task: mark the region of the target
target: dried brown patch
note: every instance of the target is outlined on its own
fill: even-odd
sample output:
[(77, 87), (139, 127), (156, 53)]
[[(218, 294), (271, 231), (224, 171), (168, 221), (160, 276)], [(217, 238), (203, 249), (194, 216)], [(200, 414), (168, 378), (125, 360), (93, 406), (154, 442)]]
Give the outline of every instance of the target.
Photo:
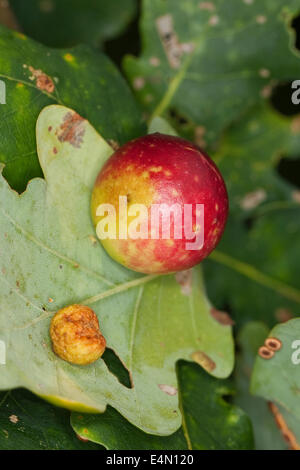
[(31, 80), (36, 80), (36, 87), (41, 90), (52, 94), (55, 89), (55, 86), (53, 80), (41, 70), (39, 69), (35, 69), (31, 66), (29, 66), (28, 69), (31, 73), (32, 75), (28, 78)]
[(259, 24), (265, 24), (267, 21), (267, 17), (263, 15), (258, 15), (256, 18), (256, 22)]
[(160, 65), (160, 59), (158, 57), (152, 56), (154, 57), (150, 57), (149, 62), (152, 66), (157, 67)]
[(191, 294), (192, 290), (192, 271), (191, 269), (183, 271), (180, 271), (175, 274), (175, 279), (179, 285), (180, 285), (182, 294), (187, 296)]
[(267, 68), (263, 68), (259, 70), (259, 75), (263, 78), (268, 78), (270, 75), (270, 70), (266, 69)]
[(275, 316), (278, 321), (282, 323), (286, 322), (293, 318), (293, 315), (291, 311), (285, 308), (278, 308), (275, 312)]
[(214, 26), (218, 25), (220, 21), (220, 19), (218, 15), (215, 15), (211, 16), (211, 17), (208, 22), (210, 24), (208, 25)]
[(77, 434), (76, 435), (76, 436), (80, 441), (85, 442), (89, 442), (89, 439), (83, 437)]
[(98, 244), (98, 242), (97, 238), (93, 235), (89, 235), (89, 238), (91, 242), (94, 246)]
[(210, 372), (214, 370), (216, 367), (216, 365), (214, 361), (205, 353), (201, 351), (196, 351), (191, 356), (194, 361), (203, 367), (206, 371)]
[(266, 339), (264, 345), (270, 350), (275, 352), (281, 349), (282, 347), (282, 343), (279, 339), (272, 337), (270, 337)]
[(271, 359), (274, 355), (275, 354), (274, 351), (270, 350), (269, 348), (265, 346), (261, 346), (258, 351), (259, 356), (263, 358), (264, 359)]
[(204, 1), (199, 3), (199, 7), (201, 10), (214, 11), (216, 7), (215, 6), (212, 2), (206, 1)]
[(296, 134), (300, 133), (300, 115), (297, 115), (296, 117), (292, 119), (291, 125), (291, 129), (292, 133)]
[(280, 430), (283, 436), (284, 440), (288, 443), (290, 450), (300, 450), (300, 446), (294, 434), (289, 428), (283, 416), (280, 412), (278, 408), (274, 403), (270, 402), (268, 402), (268, 404), (269, 408), (275, 419), (276, 424), (277, 426)]
[(112, 139), (110, 139), (109, 138), (108, 143), (114, 150), (118, 150), (120, 148), (120, 144), (116, 141)]
[(14, 415), (9, 416), (9, 420), (14, 424), (18, 423), (19, 419), (16, 415), (12, 414)]
[(145, 85), (145, 79), (142, 77), (141, 77), (137, 76), (139, 77), (135, 77), (133, 81), (133, 88), (136, 90), (141, 90)]
[(214, 319), (223, 325), (230, 326), (234, 325), (235, 323), (231, 318), (227, 312), (216, 310), (218, 309), (212, 308), (211, 308), (210, 312)]
[(72, 146), (79, 149), (83, 141), (83, 137), (85, 133), (84, 125), (84, 119), (78, 114), (74, 112), (69, 112), (63, 117), (63, 122), (60, 126), (56, 133), (57, 137), (60, 142), (69, 142)]
[(267, 194), (265, 190), (260, 188), (258, 189), (245, 195), (243, 199), (240, 202), (240, 207), (245, 210), (250, 210), (255, 208), (267, 198)]
[(204, 136), (206, 132), (206, 128), (203, 126), (196, 126), (194, 132), (194, 141), (196, 144), (197, 145), (202, 148), (205, 148), (207, 144), (205, 139)]
[(262, 89), (260, 93), (262, 97), (267, 99), (268, 98), (271, 96), (273, 87), (271, 86), (273, 85), (269, 84), (262, 88)]
[(163, 46), (169, 63), (172, 68), (176, 69), (180, 67), (181, 61), (181, 56), (185, 53), (191, 53), (194, 49), (194, 43), (180, 43), (180, 42), (174, 28), (172, 15), (168, 14), (157, 18), (156, 23), (157, 29)]
[(175, 387), (169, 385), (163, 384), (158, 384), (158, 387), (165, 393), (171, 396), (177, 395), (178, 391)]

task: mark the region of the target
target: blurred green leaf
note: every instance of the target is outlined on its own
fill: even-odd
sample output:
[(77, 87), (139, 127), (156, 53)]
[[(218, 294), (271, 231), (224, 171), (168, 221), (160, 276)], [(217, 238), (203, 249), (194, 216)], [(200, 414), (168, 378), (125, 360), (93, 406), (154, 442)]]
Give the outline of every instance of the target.
[(270, 410), (267, 401), (259, 397), (254, 396), (250, 394), (250, 381), (255, 358), (258, 350), (268, 335), (269, 330), (262, 322), (249, 322), (240, 331), (237, 339), (238, 349), (234, 374), (234, 379), (237, 391), (234, 397), (234, 403), (240, 407), (247, 413), (251, 420), (255, 436), (255, 448), (258, 450), (283, 450), (289, 448), (276, 424), (274, 417)]
[(79, 46), (71, 50), (60, 50), (50, 49), (35, 42), (24, 36), (0, 26), (0, 79), (4, 81), (6, 86), (6, 104), (0, 106), (0, 160), (6, 164), (4, 175), (12, 186), (19, 191), (24, 190), (28, 180), (41, 174), (36, 152), (35, 133), (35, 123), (40, 112), (46, 105), (58, 103), (69, 106), (91, 122), (105, 139), (123, 143), (145, 132), (140, 113), (125, 82), (113, 64), (103, 55), (95, 52), (87, 46)]
[(139, 100), (151, 115), (161, 115), (171, 110), (197, 127), (195, 131), (202, 146), (214, 142), (225, 128), (251, 107), (269, 97), (274, 84), (278, 80), (289, 80), (299, 76), (299, 55), (293, 46), (294, 37), (288, 27), (293, 16), (300, 11), (299, 2), (295, 0), (289, 0), (284, 3), (280, 0), (249, 1), (243, 0), (216, 0), (209, 2), (194, 0), (143, 0), (143, 10), (141, 22), (143, 45), (142, 53), (139, 58), (127, 57), (124, 64), (127, 75)]
[(229, 307), (233, 317), (238, 325), (250, 320), (264, 320), (270, 327), (280, 320), (283, 311), (291, 317), (298, 313), (300, 298), (298, 251), (300, 208), (298, 190), (287, 181), (282, 179), (276, 169), (280, 157), (295, 156), (300, 150), (299, 117), (288, 118), (280, 115), (268, 106), (253, 108), (242, 120), (229, 129), (214, 157), (225, 179), (229, 194), (230, 208), (230, 215), (224, 235), (218, 247), (204, 263), (208, 292), (214, 303), (219, 308)]
[(55, 47), (71, 47), (80, 43), (86, 43), (96, 46), (100, 46), (105, 40), (110, 39), (121, 33), (125, 28), (133, 17), (136, 11), (136, 0), (114, 0), (109, 2), (104, 0), (9, 0), (9, 3), (23, 31), (32, 38), (48, 46)]
[(5, 450), (95, 450), (102, 448), (94, 443), (80, 441), (70, 426), (70, 412), (53, 406), (38, 398), (26, 390), (19, 389), (8, 392), (0, 392), (0, 449)]
[[(275, 410), (274, 415), (277, 416), (277, 421), (290, 447), (294, 449), (300, 450), (300, 405), (299, 401), (300, 385), (300, 317), (289, 321), (285, 323), (276, 325), (269, 334), (268, 337), (277, 339), (282, 343), (281, 348), (269, 359), (265, 359), (259, 355), (257, 355), (251, 380), (251, 392), (257, 396), (262, 397), (275, 405)], [(278, 420), (278, 413), (280, 413), (280, 417)]]

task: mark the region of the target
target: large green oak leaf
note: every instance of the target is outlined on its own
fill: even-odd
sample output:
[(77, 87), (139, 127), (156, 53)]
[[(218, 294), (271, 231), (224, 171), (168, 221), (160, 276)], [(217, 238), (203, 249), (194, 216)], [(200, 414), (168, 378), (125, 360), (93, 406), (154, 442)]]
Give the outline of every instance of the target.
[(253, 440), (252, 427), (249, 419), (241, 409), (225, 401), (222, 396), (233, 394), (232, 384), (227, 380), (216, 379), (210, 376), (196, 365), (180, 361), (177, 368), (180, 392), (180, 407), (183, 417), (183, 426), (176, 433), (166, 437), (156, 436), (144, 433), (128, 422), (114, 410), (110, 408), (102, 415), (83, 414), (73, 413), (71, 421), (74, 430), (81, 436), (103, 445), (108, 449), (134, 450), (141, 449), (181, 450), (185, 449), (200, 450), (249, 449), (253, 449)]
[[(227, 377), (233, 368), (233, 345), (230, 325), (219, 322), (205, 294), (201, 272), (199, 266), (182, 276), (141, 276), (112, 261), (97, 241), (90, 218), (90, 195), (97, 174), (104, 162), (112, 152), (111, 148), (89, 123), (71, 110), (56, 104), (43, 110), (37, 122), (37, 144), (39, 159), (45, 178), (32, 180), (23, 194), (19, 195), (11, 189), (4, 178), (0, 179), (1, 206), (0, 211), (0, 276), (0, 339), (6, 343), (7, 358), (6, 365), (1, 365), (0, 388), (5, 389), (23, 386), (55, 403), (79, 409), (84, 406), (86, 410), (103, 412), (108, 404), (116, 409), (133, 424), (147, 432), (164, 435), (173, 433), (182, 424), (178, 403), (178, 387), (174, 363), (179, 359), (195, 360), (216, 377)], [(98, 315), (101, 329), (107, 341), (108, 348), (112, 349), (129, 371), (132, 388), (125, 387), (108, 368), (102, 359), (85, 367), (72, 365), (58, 358), (52, 351), (49, 335), (49, 324), (54, 312), (60, 308), (73, 303), (89, 304)]]
[(275, 338), (281, 342), (281, 347), (270, 359), (266, 359), (259, 354), (257, 355), (251, 379), (251, 393), (272, 403), (273, 414), (284, 436), (291, 449), (300, 450), (300, 406), (299, 402), (300, 384), (300, 318), (296, 318), (287, 322), (276, 325), (270, 332), (268, 338)]
[(96, 450), (102, 448), (95, 444), (83, 441), (77, 437), (70, 426), (70, 419), (69, 412), (61, 408), (55, 407), (37, 397), (26, 390), (21, 389), (5, 392), (0, 392), (0, 450)]

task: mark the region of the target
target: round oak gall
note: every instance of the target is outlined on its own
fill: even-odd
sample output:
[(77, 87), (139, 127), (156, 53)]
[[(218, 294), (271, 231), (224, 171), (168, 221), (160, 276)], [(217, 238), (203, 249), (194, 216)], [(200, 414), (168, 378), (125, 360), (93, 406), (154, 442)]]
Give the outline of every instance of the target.
[(104, 352), (106, 345), (105, 339), (101, 333), (97, 316), (91, 308), (81, 305), (75, 304), (66, 307), (58, 311), (52, 319), (50, 327), (50, 335), (54, 352), (62, 359), (73, 364), (86, 365), (94, 362), (101, 357)]
[(135, 271), (155, 274), (175, 272), (188, 269), (197, 264), (210, 254), (220, 240), (224, 230), (228, 213), (228, 197), (224, 181), (214, 162), (198, 147), (182, 138), (154, 133), (129, 142), (115, 151), (105, 164), (98, 175), (93, 190), (91, 204), (92, 217), (98, 237), (105, 249), (114, 260)]

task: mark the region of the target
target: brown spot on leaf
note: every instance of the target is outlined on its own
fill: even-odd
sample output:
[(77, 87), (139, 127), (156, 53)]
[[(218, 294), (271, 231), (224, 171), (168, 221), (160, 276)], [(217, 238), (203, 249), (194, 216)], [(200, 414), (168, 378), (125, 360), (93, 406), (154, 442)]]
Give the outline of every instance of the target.
[(267, 21), (267, 17), (263, 15), (258, 15), (256, 18), (256, 22), (259, 24), (265, 24)]
[(137, 76), (139, 77), (135, 77), (133, 81), (133, 88), (136, 90), (141, 90), (145, 85), (145, 79), (142, 77), (141, 77)]
[(183, 271), (180, 271), (175, 274), (175, 279), (179, 285), (180, 285), (182, 294), (187, 296), (191, 294), (192, 290), (192, 271), (191, 269)]
[(210, 312), (214, 319), (223, 325), (229, 325), (231, 326), (235, 324), (235, 323), (231, 318), (228, 313), (224, 312), (225, 311), (220, 311), (214, 308), (211, 308)]
[(89, 238), (91, 242), (93, 245), (97, 245), (98, 243), (97, 238), (93, 235), (89, 235)]
[(209, 22), (208, 20), (209, 25), (214, 26), (218, 25), (220, 20), (219, 16), (215, 15), (214, 15), (210, 17)]
[(265, 346), (261, 346), (258, 351), (259, 356), (264, 359), (271, 359), (274, 355), (275, 354), (274, 351), (270, 350), (269, 348)]
[(83, 437), (77, 434), (76, 435), (76, 436), (80, 441), (85, 442), (89, 442), (89, 439)]
[(296, 117), (292, 119), (291, 126), (291, 130), (293, 134), (297, 134), (300, 133), (300, 115), (297, 115)]
[(165, 393), (171, 396), (173, 396), (177, 394), (178, 392), (176, 388), (172, 386), (164, 384), (158, 384), (158, 387)]
[(58, 153), (58, 151), (56, 147), (53, 147), (53, 153), (56, 154)]
[(270, 70), (266, 69), (267, 68), (263, 68), (259, 70), (259, 75), (263, 78), (268, 78), (270, 75)]
[(275, 312), (275, 316), (278, 321), (282, 323), (286, 322), (293, 318), (293, 315), (291, 311), (285, 308), (278, 308)]
[(197, 351), (193, 353), (192, 354), (192, 359), (197, 363), (202, 366), (205, 370), (209, 372), (213, 371), (216, 367), (216, 365), (214, 361), (205, 353), (201, 351)]
[(272, 92), (272, 86), (270, 84), (266, 85), (266, 86), (262, 88), (261, 93), (260, 93), (263, 98), (269, 98), (271, 96)]
[(12, 414), (14, 415), (9, 416), (9, 420), (14, 424), (16, 424), (19, 420), (19, 419), (16, 415)]
[(49, 13), (53, 11), (55, 7), (55, 6), (52, 0), (41, 0), (39, 3), (39, 7), (41, 11), (45, 13)]
[(176, 69), (180, 67), (181, 59), (182, 54), (192, 52), (194, 49), (194, 43), (180, 43), (177, 35), (174, 29), (173, 18), (171, 14), (167, 14), (156, 19), (156, 23), (157, 29), (163, 46), (169, 63), (172, 68)]
[(80, 115), (74, 112), (69, 112), (63, 117), (63, 122), (60, 126), (56, 133), (59, 141), (64, 143), (65, 142), (69, 142), (73, 147), (78, 148), (81, 146), (85, 132), (84, 125), (83, 127), (84, 119)]
[(293, 450), (300, 450), (300, 445), (297, 441), (296, 437), (292, 431), (289, 428), (283, 416), (280, 412), (278, 408), (274, 403), (270, 402), (268, 402), (268, 404), (269, 408), (275, 419), (276, 424), (277, 426), (280, 430), (283, 436), (283, 437), (288, 444), (290, 449)]
[[(28, 78), (31, 80), (36, 80), (36, 87), (41, 90), (46, 92), (51, 93), (55, 90), (55, 86), (53, 80), (47, 75), (39, 69), (35, 69), (31, 66), (28, 67), (28, 68), (32, 75)], [(25, 63), (24, 66), (26, 65)]]
[(206, 132), (206, 128), (203, 126), (196, 126), (194, 132), (194, 142), (200, 147), (205, 148), (207, 144), (205, 140), (204, 136)]
[(118, 150), (120, 148), (120, 144), (116, 141), (112, 139), (110, 139), (109, 138), (108, 143), (114, 150)]
[(240, 205), (242, 209), (246, 210), (250, 210), (256, 208), (260, 203), (264, 201), (267, 197), (266, 191), (260, 188), (256, 190), (245, 195), (243, 199), (240, 201)]
[(157, 67), (160, 65), (160, 59), (158, 57), (152, 56), (154, 57), (150, 57), (149, 62), (152, 66)]
[(206, 1), (204, 1), (199, 3), (199, 8), (202, 10), (213, 11), (215, 10), (215, 6), (212, 2)]
[(264, 344), (265, 344), (266, 347), (272, 351), (276, 352), (276, 351), (280, 350), (282, 346), (282, 342), (278, 339), (273, 337), (270, 337), (266, 339)]

